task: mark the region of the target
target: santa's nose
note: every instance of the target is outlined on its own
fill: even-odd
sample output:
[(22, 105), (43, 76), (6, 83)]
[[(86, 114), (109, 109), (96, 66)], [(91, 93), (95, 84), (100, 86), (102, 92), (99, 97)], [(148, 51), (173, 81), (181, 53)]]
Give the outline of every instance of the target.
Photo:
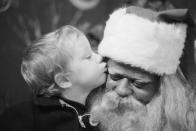
[(131, 88), (129, 86), (128, 79), (126, 78), (122, 78), (124, 79), (120, 80), (116, 86), (115, 91), (118, 95), (122, 97), (126, 97), (130, 95), (132, 92)]

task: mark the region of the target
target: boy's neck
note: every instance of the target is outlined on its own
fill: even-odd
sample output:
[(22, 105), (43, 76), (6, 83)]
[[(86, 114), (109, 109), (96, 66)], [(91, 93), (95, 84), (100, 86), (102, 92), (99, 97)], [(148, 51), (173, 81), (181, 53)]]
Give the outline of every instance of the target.
[(63, 92), (61, 96), (63, 99), (68, 99), (72, 101), (77, 102), (81, 104), (85, 105), (85, 102), (87, 97), (89, 93), (83, 92), (79, 90), (78, 91), (72, 90), (67, 90)]

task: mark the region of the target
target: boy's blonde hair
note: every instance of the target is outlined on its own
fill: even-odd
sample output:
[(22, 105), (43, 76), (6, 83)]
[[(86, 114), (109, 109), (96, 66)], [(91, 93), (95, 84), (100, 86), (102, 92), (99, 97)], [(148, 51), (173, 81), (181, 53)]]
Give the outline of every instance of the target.
[[(21, 72), (23, 77), (28, 84), (32, 87), (35, 94), (38, 95), (52, 96), (57, 94), (59, 92), (56, 90), (54, 90), (55, 85), (54, 78), (55, 74), (62, 71), (66, 72), (67, 70), (67, 66), (72, 57), (71, 53), (80, 36), (83, 35), (79, 30), (71, 26), (67, 25), (60, 28), (55, 31), (48, 34), (47, 34), (40, 39), (36, 42), (27, 48), (23, 57), (21, 67)], [(53, 91), (49, 90), (49, 89), (53, 88)]]

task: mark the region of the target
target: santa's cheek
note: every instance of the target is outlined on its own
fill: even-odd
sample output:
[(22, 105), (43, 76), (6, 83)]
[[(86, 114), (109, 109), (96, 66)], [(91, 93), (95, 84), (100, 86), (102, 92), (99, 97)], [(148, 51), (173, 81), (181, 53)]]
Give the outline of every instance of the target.
[(115, 88), (117, 86), (117, 82), (112, 80), (108, 74), (106, 85), (106, 90), (111, 90)]
[(150, 90), (138, 89), (134, 89), (134, 95), (136, 99), (146, 102), (151, 101), (155, 93), (154, 90)]

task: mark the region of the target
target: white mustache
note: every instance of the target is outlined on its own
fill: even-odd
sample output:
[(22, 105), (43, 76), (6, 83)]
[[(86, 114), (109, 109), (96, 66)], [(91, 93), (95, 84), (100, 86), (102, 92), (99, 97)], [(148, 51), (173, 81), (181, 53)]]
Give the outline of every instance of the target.
[(101, 107), (106, 109), (109, 110), (117, 110), (122, 111), (123, 109), (136, 110), (142, 106), (143, 106), (143, 104), (137, 100), (131, 95), (127, 97), (120, 97), (116, 92), (112, 91), (108, 92), (103, 96), (100, 106), (101, 106)]
[(144, 105), (142, 104), (138, 101), (132, 96), (124, 97), (123, 98), (119, 96), (116, 92), (113, 91), (107, 92), (106, 93), (102, 98), (101, 101), (100, 101), (93, 106), (91, 110), (92, 116), (91, 114), (92, 119), (90, 119), (96, 123), (100, 123), (98, 122), (102, 119), (104, 112), (113, 112), (120, 115), (126, 112), (126, 111), (133, 112), (133, 113), (139, 111)]

